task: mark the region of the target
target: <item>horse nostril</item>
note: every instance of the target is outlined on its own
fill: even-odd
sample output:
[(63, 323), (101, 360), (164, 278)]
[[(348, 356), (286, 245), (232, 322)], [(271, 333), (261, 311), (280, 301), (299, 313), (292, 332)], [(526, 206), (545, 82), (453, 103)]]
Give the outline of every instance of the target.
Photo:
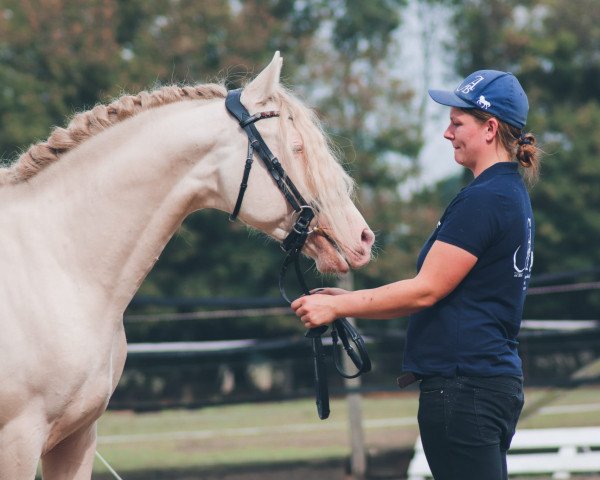
[(365, 228), (362, 233), (361, 236), (361, 242), (370, 248), (373, 245), (375, 237), (374, 233), (369, 229)]

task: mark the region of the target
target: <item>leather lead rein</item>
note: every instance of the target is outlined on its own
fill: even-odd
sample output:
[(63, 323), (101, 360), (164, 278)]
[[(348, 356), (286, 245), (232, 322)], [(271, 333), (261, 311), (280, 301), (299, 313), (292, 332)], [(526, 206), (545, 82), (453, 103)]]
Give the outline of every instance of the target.
[[(278, 159), (273, 155), (253, 123), (260, 120), (279, 116), (279, 111), (260, 112), (251, 116), (241, 102), (242, 89), (229, 91), (224, 104), (231, 115), (235, 117), (248, 136), (248, 149), (244, 171), (236, 203), (230, 217), (232, 221), (238, 216), (247, 186), (255, 151), (263, 162), (280, 190), (298, 216), (286, 238), (282, 242), (281, 246), (286, 254), (279, 274), (279, 289), (281, 295), (288, 303), (292, 303), (285, 291), (285, 278), (288, 267), (293, 263), (300, 286), (305, 295), (311, 295), (300, 268), (299, 257), (310, 231), (310, 224), (315, 215), (313, 208), (307, 204), (293, 183), (286, 174)], [(346, 378), (355, 378), (371, 370), (371, 362), (362, 337), (346, 318), (334, 320), (331, 326), (331, 334), (333, 342), (333, 356), (336, 369), (340, 375)], [(330, 413), (327, 374), (322, 336), (328, 329), (328, 325), (307, 330), (306, 336), (312, 343), (316, 401), (319, 419), (327, 419)], [(340, 356), (336, 353), (339, 349), (338, 345), (339, 341), (358, 371), (351, 374), (345, 371)]]

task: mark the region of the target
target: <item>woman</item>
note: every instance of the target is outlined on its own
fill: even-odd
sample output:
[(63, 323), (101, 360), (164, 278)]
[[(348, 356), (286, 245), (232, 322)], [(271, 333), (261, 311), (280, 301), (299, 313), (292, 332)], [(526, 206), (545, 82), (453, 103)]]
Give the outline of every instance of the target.
[(534, 181), (540, 169), (534, 135), (523, 132), (528, 112), (527, 97), (517, 79), (510, 73), (484, 69), (471, 74), (452, 92), (433, 90), (428, 91), (434, 101), (450, 107), (450, 123), (443, 135), (452, 143), (455, 161), (472, 172), (475, 179), (452, 200), (418, 257), (416, 277), (371, 289), (352, 292), (331, 288), (295, 300), (291, 306), (307, 328), (327, 324), (340, 317), (383, 319), (410, 315), (403, 368), (420, 380), (419, 426), (424, 449), (435, 480), (507, 480), (506, 456), (524, 401), (521, 363), (516, 346), (524, 302), (533, 262), (534, 222), (528, 193), (518, 169), (522, 166), (527, 180)]

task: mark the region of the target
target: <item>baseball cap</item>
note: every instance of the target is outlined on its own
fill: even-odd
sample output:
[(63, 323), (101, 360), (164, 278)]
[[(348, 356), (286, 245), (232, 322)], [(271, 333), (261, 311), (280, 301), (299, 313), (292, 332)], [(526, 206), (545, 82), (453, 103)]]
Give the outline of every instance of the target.
[(527, 96), (516, 77), (512, 73), (493, 70), (480, 70), (471, 74), (462, 81), (454, 91), (434, 90), (429, 90), (430, 97), (435, 101), (443, 105), (467, 109), (473, 108), (485, 111), (503, 121), (520, 129), (525, 126), (529, 107)]

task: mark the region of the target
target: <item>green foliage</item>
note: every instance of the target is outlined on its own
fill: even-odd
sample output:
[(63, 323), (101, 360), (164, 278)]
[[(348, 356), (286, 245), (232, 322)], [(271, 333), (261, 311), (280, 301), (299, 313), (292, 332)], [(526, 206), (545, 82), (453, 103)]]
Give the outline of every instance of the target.
[(386, 51), (388, 47), (390, 34), (396, 29), (399, 23), (401, 7), (406, 4), (406, 0), (399, 0), (360, 2), (347, 1), (341, 2), (328, 2), (333, 8), (331, 14), (337, 17), (333, 34), (333, 43), (340, 52), (348, 56), (355, 56), (357, 52), (369, 50), (376, 55)]

